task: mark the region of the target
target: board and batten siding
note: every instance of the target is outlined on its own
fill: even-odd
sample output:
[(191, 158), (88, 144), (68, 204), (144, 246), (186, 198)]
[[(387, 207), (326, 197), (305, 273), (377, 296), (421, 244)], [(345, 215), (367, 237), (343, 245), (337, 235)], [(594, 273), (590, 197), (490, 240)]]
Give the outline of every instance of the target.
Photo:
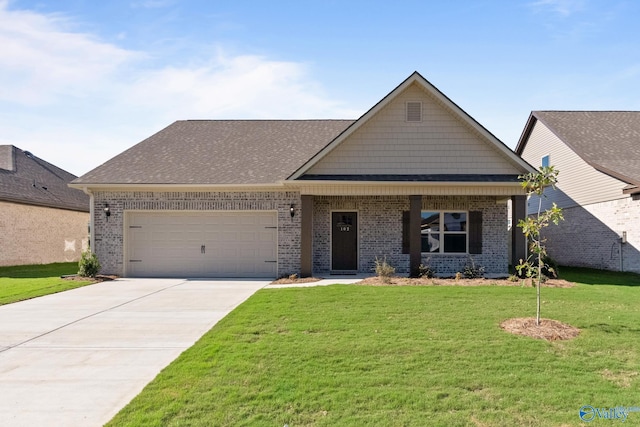
[[(559, 171), (557, 190), (549, 189), (545, 190), (545, 197), (542, 202), (542, 210), (549, 209), (554, 201), (560, 208), (567, 208), (582, 205), (586, 205), (624, 198), (629, 196), (622, 193), (626, 183), (598, 171), (586, 162), (554, 134), (549, 128), (539, 121), (536, 121), (522, 153), (522, 158), (536, 168), (540, 167), (542, 156), (550, 155), (550, 165)], [(538, 201), (536, 197), (532, 197), (529, 201), (528, 213), (532, 213), (538, 209)]]
[[(346, 174), (517, 174), (522, 173), (491, 142), (486, 140), (417, 85), (413, 84), (380, 111), (310, 169), (307, 173), (323, 175)], [(422, 122), (406, 122), (406, 102), (422, 102)]]

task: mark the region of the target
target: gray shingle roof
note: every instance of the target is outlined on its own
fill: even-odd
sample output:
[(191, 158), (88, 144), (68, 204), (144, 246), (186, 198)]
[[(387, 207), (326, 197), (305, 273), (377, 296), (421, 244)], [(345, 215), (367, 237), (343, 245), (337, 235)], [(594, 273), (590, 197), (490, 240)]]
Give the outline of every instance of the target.
[(0, 200), (42, 206), (89, 212), (89, 196), (79, 190), (68, 187), (68, 183), (77, 177), (29, 153), (11, 145), (1, 145), (0, 150)]
[[(640, 185), (640, 111), (534, 111), (531, 115), (544, 124), (577, 154), (596, 169), (636, 186)], [(523, 147), (518, 147), (518, 154), (522, 151)]]
[(304, 163), (352, 124), (354, 120), (188, 120), (178, 121), (75, 180), (74, 184), (270, 184), (286, 179)]

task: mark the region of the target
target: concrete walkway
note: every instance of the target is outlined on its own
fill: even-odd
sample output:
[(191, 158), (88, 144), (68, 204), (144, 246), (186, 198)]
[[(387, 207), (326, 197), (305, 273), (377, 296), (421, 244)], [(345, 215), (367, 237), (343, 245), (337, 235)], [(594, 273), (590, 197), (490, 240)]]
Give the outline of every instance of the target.
[(218, 321), (269, 281), (194, 280), (174, 279), (120, 279), (0, 307), (0, 426), (81, 426), (85, 427), (102, 426), (144, 388), (160, 371), (197, 340)]

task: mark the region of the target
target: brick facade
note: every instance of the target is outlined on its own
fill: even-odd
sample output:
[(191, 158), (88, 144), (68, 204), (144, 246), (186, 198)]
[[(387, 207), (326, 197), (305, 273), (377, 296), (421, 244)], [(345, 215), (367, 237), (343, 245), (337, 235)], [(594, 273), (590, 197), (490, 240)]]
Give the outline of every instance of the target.
[[(124, 247), (124, 211), (232, 211), (237, 210), (248, 211), (278, 211), (278, 276), (300, 271), (300, 215), (290, 216), (291, 203), (299, 209), (301, 196), (296, 192), (95, 192), (94, 197), (95, 209), (94, 222), (95, 230), (95, 251), (102, 266), (102, 273), (122, 275), (124, 271), (123, 261)], [(111, 215), (107, 218), (103, 210), (105, 203), (109, 204)]]
[[(124, 271), (123, 264), (124, 238), (124, 212), (149, 210), (170, 211), (243, 210), (278, 211), (278, 276), (300, 272), (300, 213), (301, 198), (298, 192), (97, 192), (94, 196), (95, 206), (95, 251), (102, 265), (102, 273), (122, 275)], [(385, 258), (396, 268), (398, 273), (405, 274), (409, 272), (409, 254), (402, 254), (402, 212), (409, 209), (409, 198), (405, 196), (315, 196), (313, 204), (313, 267), (315, 275), (327, 275), (330, 270), (330, 211), (346, 210), (358, 212), (359, 273), (373, 274), (376, 257)], [(507, 274), (508, 268), (507, 206), (496, 202), (496, 198), (479, 196), (465, 197), (423, 196), (423, 210), (478, 210), (483, 212), (483, 254), (473, 256), (475, 263), (485, 267), (487, 274)], [(431, 255), (428, 261), (438, 274), (451, 275), (461, 271), (470, 258), (466, 255)], [(107, 219), (103, 210), (105, 203), (109, 204), (111, 215)], [(294, 204), (297, 214), (292, 218), (290, 214), (290, 204)], [(425, 264), (428, 257), (423, 256)]]
[(14, 203), (0, 201), (0, 266), (43, 264), (58, 262), (77, 262), (80, 258), (81, 252), (87, 248), (89, 214), (84, 212)]
[[(409, 274), (409, 254), (402, 254), (402, 212), (409, 210), (409, 198), (405, 196), (380, 196), (358, 197), (336, 196), (316, 196), (314, 200), (313, 267), (317, 275), (327, 274), (331, 269), (330, 217), (331, 211), (358, 211), (359, 266), (358, 273), (373, 274), (376, 258), (385, 259), (396, 268), (396, 273)], [(486, 275), (505, 275), (508, 271), (508, 247), (507, 210), (506, 204), (498, 204), (495, 197), (429, 196), (422, 196), (422, 210), (475, 210), (483, 212), (483, 247), (482, 254), (472, 255), (476, 265), (485, 267)], [(440, 275), (452, 275), (462, 270), (469, 261), (469, 255), (423, 255), (423, 263), (429, 265)]]
[[(546, 244), (549, 255), (561, 265), (590, 267), (618, 271), (622, 270), (640, 273), (640, 207), (640, 199), (631, 197), (622, 199), (563, 209), (564, 220), (557, 225), (552, 225), (544, 231), (544, 236), (547, 240)], [(624, 230), (627, 234), (627, 244), (621, 244), (619, 240)]]

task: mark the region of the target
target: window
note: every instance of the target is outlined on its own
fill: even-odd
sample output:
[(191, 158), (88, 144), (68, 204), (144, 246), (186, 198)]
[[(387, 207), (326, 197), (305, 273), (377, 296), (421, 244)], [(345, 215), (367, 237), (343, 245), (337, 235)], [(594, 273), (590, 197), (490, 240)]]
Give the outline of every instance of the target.
[(467, 227), (467, 212), (429, 211), (421, 211), (421, 244), (423, 253), (467, 253), (468, 232)]
[[(421, 211), (420, 216), (420, 238), (419, 242), (421, 253), (467, 253), (467, 248), (469, 254), (483, 254), (483, 218), (482, 211), (444, 211)], [(411, 250), (410, 243), (412, 232), (410, 228), (411, 211), (402, 211), (402, 254), (409, 254)]]
[(550, 156), (548, 155), (546, 155), (541, 158), (541, 166), (544, 167), (549, 167), (550, 165)]

